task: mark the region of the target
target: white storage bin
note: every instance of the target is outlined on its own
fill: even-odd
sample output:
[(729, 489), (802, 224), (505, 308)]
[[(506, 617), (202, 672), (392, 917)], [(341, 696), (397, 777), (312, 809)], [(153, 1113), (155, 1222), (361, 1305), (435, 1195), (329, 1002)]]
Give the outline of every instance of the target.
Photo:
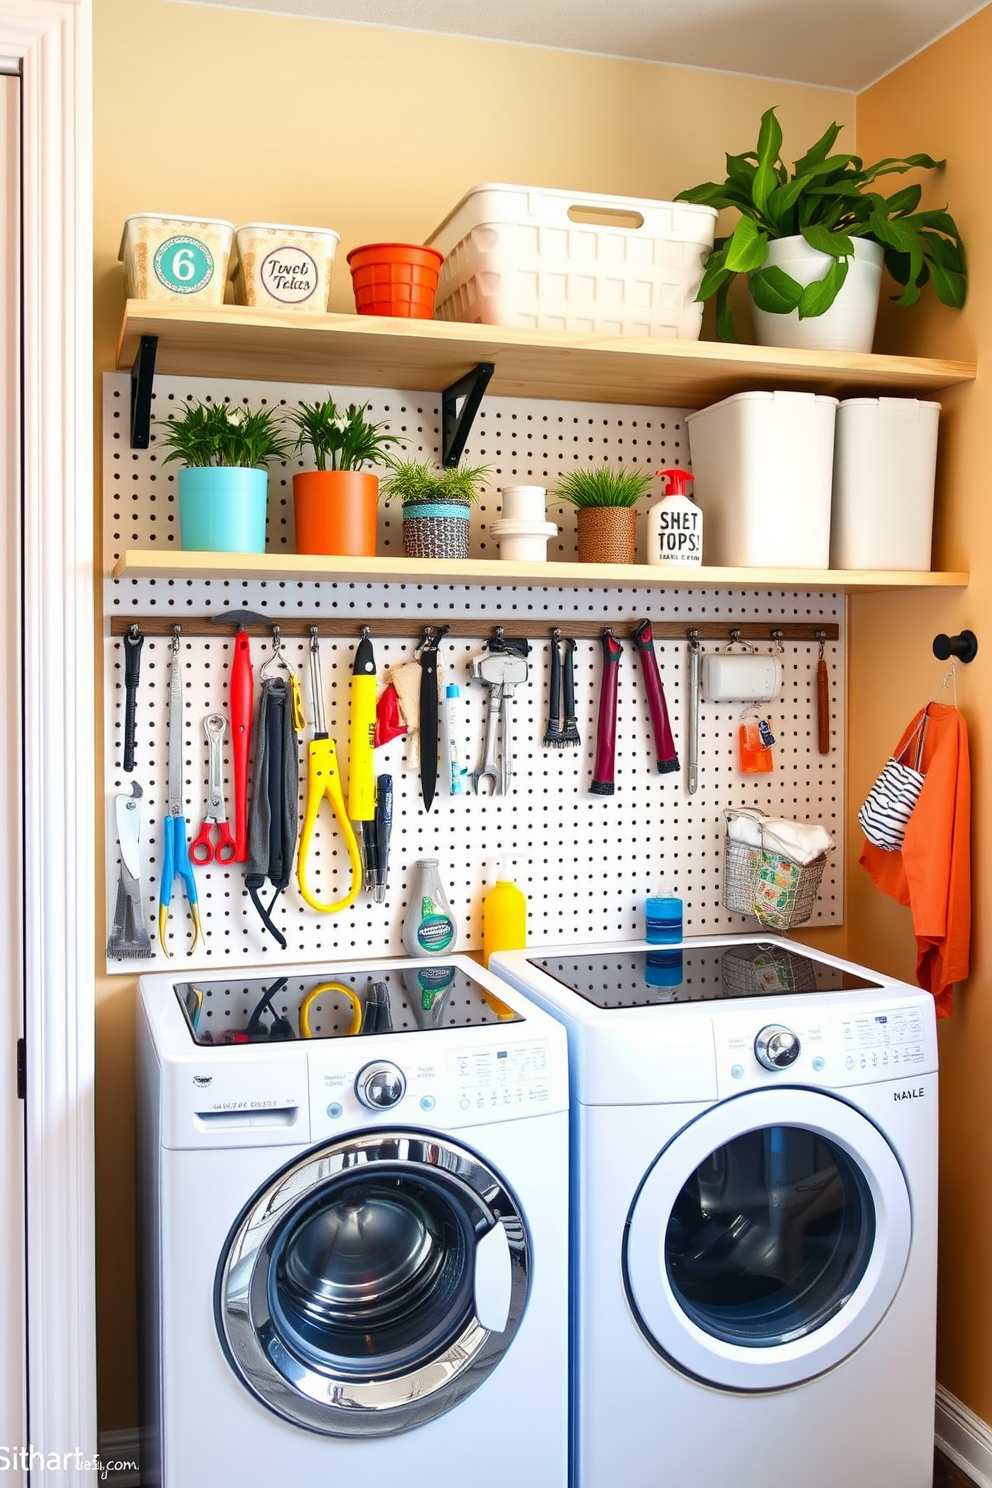
[(836, 398), (792, 391), (757, 392), (738, 393), (710, 407), (686, 415), (695, 497), (705, 516), (703, 561), (707, 566), (828, 568), (829, 564), (831, 492)]
[(265, 223), (250, 223), (238, 227), (235, 234), (238, 256), (234, 279), (236, 303), (256, 307), (279, 308), (308, 313), (326, 313), (333, 263), (340, 235), (332, 229)]
[(444, 254), (434, 311), (436, 319), (608, 335), (640, 335), (698, 340), (703, 306), (694, 302), (707, 256), (712, 247), (717, 212), (710, 207), (488, 183), (471, 189), (429, 238), (429, 244)]
[(126, 293), (129, 298), (152, 300), (182, 299), (198, 303), (219, 304), (223, 302), (234, 231), (233, 224), (223, 220), (148, 213), (126, 217), (119, 253), (124, 269)]
[(836, 429), (831, 544), (831, 566), (838, 569), (921, 570), (930, 569), (934, 491), (940, 404), (905, 398), (884, 397), (847, 399), (839, 404)]

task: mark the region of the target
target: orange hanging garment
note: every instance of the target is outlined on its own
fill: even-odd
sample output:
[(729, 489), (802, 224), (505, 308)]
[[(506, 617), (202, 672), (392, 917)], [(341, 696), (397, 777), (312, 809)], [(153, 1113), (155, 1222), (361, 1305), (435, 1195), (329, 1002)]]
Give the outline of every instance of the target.
[(971, 913), (970, 840), (971, 786), (967, 731), (963, 715), (954, 707), (931, 703), (911, 720), (893, 754), (898, 759), (926, 711), (928, 718), (922, 764), (925, 781), (908, 823), (901, 851), (886, 851), (865, 842), (859, 861), (879, 889), (910, 909), (917, 946), (917, 976), (920, 986), (934, 994), (938, 1016), (950, 1016), (953, 984), (968, 977)]

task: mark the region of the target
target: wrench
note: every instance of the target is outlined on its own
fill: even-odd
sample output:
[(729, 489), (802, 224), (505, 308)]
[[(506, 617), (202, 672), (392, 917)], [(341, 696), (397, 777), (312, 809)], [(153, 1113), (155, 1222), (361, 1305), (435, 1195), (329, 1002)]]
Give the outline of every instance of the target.
[[(473, 783), (477, 794), (480, 781), (489, 778), (493, 785), (492, 795), (499, 791), (506, 794), (511, 776), (511, 751), (509, 747), (509, 694), (529, 675), (529, 666), (525, 659), (514, 653), (506, 652), (491, 652), (475, 658), (472, 664), (473, 677), (486, 683), (490, 690), (487, 715), (483, 766), (473, 774)], [(502, 722), (502, 749), (497, 751), (497, 732)]]
[(501, 717), (502, 729), (500, 762), (502, 775), (501, 787), (503, 795), (508, 793), (512, 772), (512, 760), (510, 706), (513, 690), (527, 680), (529, 673), (529, 665), (525, 659), (512, 653), (508, 653), (503, 657), (504, 665), (504, 674), (501, 690)]
[(487, 707), (483, 763), (480, 769), (474, 772), (472, 776), (474, 790), (478, 794), (481, 781), (489, 779), (492, 787), (490, 794), (496, 794), (499, 788), (500, 777), (499, 762), (497, 754), (497, 733), (500, 720), (502, 697), (502, 684), (498, 681), (491, 681), (486, 678), (476, 669), (478, 661), (487, 659), (478, 657), (473, 664), (473, 674), (485, 682), (489, 689)]

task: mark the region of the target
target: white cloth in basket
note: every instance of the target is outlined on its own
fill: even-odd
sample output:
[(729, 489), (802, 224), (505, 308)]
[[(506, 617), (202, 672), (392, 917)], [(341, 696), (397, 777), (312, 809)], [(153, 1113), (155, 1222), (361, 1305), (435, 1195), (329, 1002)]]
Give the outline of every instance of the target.
[(730, 840), (743, 845), (760, 849), (762, 845), (762, 825), (768, 819), (760, 812), (742, 812), (728, 817), (727, 833)]
[(832, 847), (832, 839), (826, 829), (818, 823), (801, 823), (779, 818), (767, 818), (760, 826), (760, 843), (766, 851), (779, 853), (800, 865), (806, 865), (827, 852)]

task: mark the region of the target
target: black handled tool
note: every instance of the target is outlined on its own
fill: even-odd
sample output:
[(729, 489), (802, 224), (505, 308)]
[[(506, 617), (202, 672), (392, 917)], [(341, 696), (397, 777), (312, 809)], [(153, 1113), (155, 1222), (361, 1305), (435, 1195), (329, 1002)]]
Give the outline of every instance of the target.
[(581, 741), (577, 726), (577, 720), (575, 702), (575, 686), (574, 655), (577, 642), (573, 638), (565, 638), (565, 651), (563, 673), (564, 703), (564, 719), (559, 743), (561, 748), (578, 747)]
[(124, 742), (122, 766), (124, 771), (130, 773), (135, 769), (135, 743), (137, 690), (140, 672), (140, 659), (144, 638), (138, 626), (133, 624), (124, 638), (125, 654), (125, 703)]
[(427, 627), (419, 656), (421, 671), (420, 700), (420, 770), (422, 795), (425, 811), (429, 811), (435, 795), (438, 775), (439, 707), (437, 672), (438, 645), (450, 627), (446, 625), (439, 628)]
[(561, 738), (561, 663), (559, 647), (561, 632), (558, 628), (553, 630), (550, 651), (549, 707), (548, 720), (543, 740), (544, 748), (556, 748), (560, 746)]

